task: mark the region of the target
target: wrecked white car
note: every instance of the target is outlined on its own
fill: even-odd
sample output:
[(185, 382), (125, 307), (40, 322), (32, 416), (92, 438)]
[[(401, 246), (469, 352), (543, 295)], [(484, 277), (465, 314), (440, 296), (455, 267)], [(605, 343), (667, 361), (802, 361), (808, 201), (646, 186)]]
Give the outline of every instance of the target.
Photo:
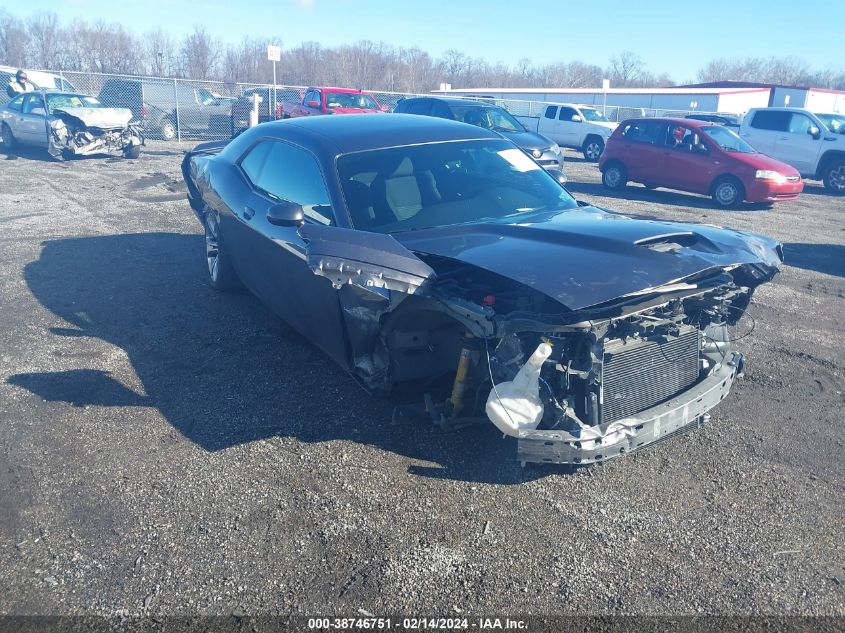
[(0, 142), (4, 151), (11, 152), (17, 144), (45, 147), (54, 158), (60, 159), (106, 153), (118, 153), (127, 158), (138, 158), (144, 137), (136, 126), (131, 124), (132, 112), (125, 108), (105, 108), (96, 98), (80, 94), (58, 91), (36, 91), (17, 96), (0, 109)]
[(257, 125), (228, 143), (205, 143), (187, 154), (182, 166), (192, 208), (205, 228), (205, 254), (211, 286), (224, 291), (243, 284), (372, 392), (418, 392), (428, 418), (440, 426), (459, 426), (470, 420), (491, 420), (503, 433), (517, 438), (519, 461), (585, 464), (620, 456), (700, 425), (743, 372), (743, 356), (733, 349), (730, 327), (742, 318), (757, 287), (775, 276), (783, 259), (781, 244), (763, 236), (710, 226), (633, 219), (581, 203), (513, 143), (483, 128), (441, 119), (398, 114), (385, 117), (315, 117)]

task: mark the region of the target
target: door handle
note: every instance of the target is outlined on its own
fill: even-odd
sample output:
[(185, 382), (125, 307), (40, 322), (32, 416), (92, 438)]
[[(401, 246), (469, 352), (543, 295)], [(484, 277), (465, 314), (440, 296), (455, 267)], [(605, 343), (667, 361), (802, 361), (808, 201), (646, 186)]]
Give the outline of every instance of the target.
[(252, 209), (252, 208), (248, 206), (244, 208), (243, 215), (244, 219), (249, 220), (250, 220), (254, 217), (255, 213), (254, 209)]

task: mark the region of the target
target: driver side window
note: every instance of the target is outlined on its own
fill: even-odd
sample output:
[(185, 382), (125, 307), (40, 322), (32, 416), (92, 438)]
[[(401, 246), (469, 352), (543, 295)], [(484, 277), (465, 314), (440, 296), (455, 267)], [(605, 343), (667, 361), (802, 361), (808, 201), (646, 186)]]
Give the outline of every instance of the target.
[(46, 112), (41, 95), (33, 94), (26, 94), (24, 97), (22, 112), (26, 114), (45, 116)]
[(577, 115), (576, 109), (569, 107), (560, 107), (559, 120), (564, 121), (571, 122), (573, 116)]
[(253, 185), (263, 193), (275, 200), (293, 202), (302, 206), (305, 217), (325, 225), (335, 225), (334, 217), (328, 192), (321, 170), (314, 156), (305, 150), (281, 141), (267, 141), (259, 142), (241, 161), (241, 167)]
[(805, 114), (793, 113), (790, 120), (789, 125), (788, 132), (796, 134), (807, 134), (812, 126), (812, 121)]
[(10, 101), (7, 105), (8, 109), (15, 111), (20, 112), (22, 111), (22, 107), (23, 101), (25, 95), (20, 95)]

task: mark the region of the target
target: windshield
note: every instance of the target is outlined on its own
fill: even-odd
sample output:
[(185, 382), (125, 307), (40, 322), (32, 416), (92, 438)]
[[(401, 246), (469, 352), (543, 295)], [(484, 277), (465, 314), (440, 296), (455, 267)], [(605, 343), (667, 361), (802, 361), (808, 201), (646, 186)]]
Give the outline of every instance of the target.
[(99, 108), (103, 105), (95, 98), (90, 96), (67, 94), (46, 94), (48, 112), (51, 113), (56, 109), (75, 108)]
[(450, 107), (456, 120), (475, 125), (500, 132), (520, 133), (525, 131), (524, 126), (508, 112), (502, 108), (495, 106), (460, 106), (454, 105)]
[(606, 116), (597, 110), (588, 108), (581, 108), (581, 111), (585, 120), (592, 122), (609, 122)]
[(818, 114), (816, 115), (831, 132), (839, 134), (845, 134), (845, 115), (829, 114)]
[(715, 125), (700, 128), (701, 131), (724, 150), (729, 152), (750, 153), (757, 153), (755, 149), (734, 132), (723, 126)]
[(359, 229), (387, 233), (458, 224), (503, 220), (520, 221), (521, 217), (537, 212), (577, 208), (575, 200), (535, 162), (510, 142), (503, 140), (481, 140), (477, 141), (443, 142), (374, 150), (343, 155), (337, 158), (337, 169), (344, 195), (354, 226)]
[(369, 109), (376, 110), (380, 108), (373, 98), (366, 94), (354, 93), (346, 93), (328, 92), (326, 95), (326, 103), (328, 108), (346, 108)]

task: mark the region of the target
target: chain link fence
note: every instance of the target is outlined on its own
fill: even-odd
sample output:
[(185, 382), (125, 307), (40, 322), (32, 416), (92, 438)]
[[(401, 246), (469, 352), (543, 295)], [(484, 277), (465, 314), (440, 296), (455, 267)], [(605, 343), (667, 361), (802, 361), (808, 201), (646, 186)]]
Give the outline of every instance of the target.
[[(170, 78), (76, 72), (52, 72), (55, 85), (38, 85), (42, 88), (59, 88), (76, 91), (97, 97), (105, 106), (128, 108), (148, 138), (168, 140), (216, 140), (230, 138), (248, 127), (253, 95), (259, 96), (259, 123), (284, 118), (285, 111), (302, 102), (307, 86), (298, 86), (191, 80)], [(540, 118), (550, 102), (472, 97), (502, 107), (517, 117)], [(604, 112), (609, 120), (616, 122), (632, 117), (685, 116), (688, 112), (614, 106), (591, 105)], [(381, 105), (392, 111), (401, 99), (413, 96), (437, 97), (450, 95), (400, 93), (385, 91), (369, 91)]]

